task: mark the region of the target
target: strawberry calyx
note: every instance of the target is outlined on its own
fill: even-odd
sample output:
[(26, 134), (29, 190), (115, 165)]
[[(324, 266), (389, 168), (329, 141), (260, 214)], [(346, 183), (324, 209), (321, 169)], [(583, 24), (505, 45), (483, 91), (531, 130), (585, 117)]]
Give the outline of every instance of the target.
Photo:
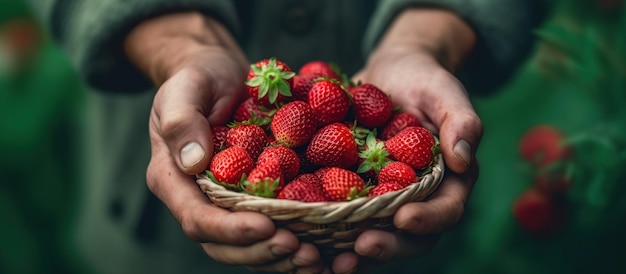
[(290, 98), (292, 95), (290, 86), (287, 81), (295, 76), (295, 72), (289, 71), (284, 71), (282, 67), (277, 65), (276, 58), (272, 56), (266, 64), (264, 63), (259, 66), (255, 64), (251, 65), (251, 69), (255, 76), (244, 83), (251, 87), (259, 87), (258, 100), (268, 95), (268, 101), (273, 104), (278, 99), (278, 93)]
[[(214, 183), (224, 187), (229, 190), (235, 191), (239, 191), (240, 189), (239, 185), (237, 184), (232, 184), (224, 182), (218, 180), (211, 171), (207, 170), (205, 170), (205, 173), (208, 178)], [(245, 180), (246, 175), (245, 172), (242, 176), (241, 181)]]
[(257, 125), (263, 127), (261, 126), (269, 125), (271, 121), (271, 116), (265, 117), (257, 114), (253, 112), (251, 112), (251, 118), (247, 120), (231, 122), (227, 124), (227, 127), (232, 128), (242, 125)]
[(372, 187), (371, 186), (363, 188), (359, 192), (358, 187), (351, 187), (348, 195), (346, 198), (347, 201), (351, 201), (356, 199), (359, 198), (367, 196), (368, 193)]
[[(358, 126), (356, 121), (355, 119), (351, 128), (352, 134), (354, 137), (356, 144), (360, 147), (364, 146), (366, 143), (367, 136), (372, 132), (372, 130), (362, 127)], [(373, 129), (375, 135), (375, 128), (374, 130)]]
[(366, 143), (363, 150), (359, 152), (359, 157), (364, 159), (361, 165), (357, 168), (357, 173), (364, 173), (373, 170), (377, 173), (385, 166), (391, 162), (391, 160), (389, 157), (389, 152), (385, 148), (384, 142), (377, 140), (375, 136), (375, 130), (369, 132), (366, 139)]
[(246, 179), (244, 179), (240, 182), (239, 187), (244, 192), (248, 194), (260, 197), (271, 198), (275, 198), (277, 194), (277, 190), (280, 184), (280, 178), (271, 178), (267, 177), (262, 179), (255, 182), (252, 182)]

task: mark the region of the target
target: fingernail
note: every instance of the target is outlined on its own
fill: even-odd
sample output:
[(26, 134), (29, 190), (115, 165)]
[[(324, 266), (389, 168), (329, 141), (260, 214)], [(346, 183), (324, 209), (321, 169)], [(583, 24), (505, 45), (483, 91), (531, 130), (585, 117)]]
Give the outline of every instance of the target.
[(372, 258), (377, 259), (383, 251), (379, 246), (374, 246), (364, 251), (362, 255), (365, 256)]
[(293, 250), (290, 249), (282, 246), (272, 246), (270, 250), (273, 255), (276, 256), (280, 256), (285, 255), (291, 253), (293, 253)]
[(181, 151), (181, 162), (184, 167), (191, 167), (195, 165), (201, 161), (205, 156), (205, 152), (198, 142), (191, 142), (184, 146)]
[(456, 144), (453, 149), (454, 153), (467, 165), (465, 166), (469, 166), (470, 164), (471, 147), (468, 142), (464, 140), (459, 140)]

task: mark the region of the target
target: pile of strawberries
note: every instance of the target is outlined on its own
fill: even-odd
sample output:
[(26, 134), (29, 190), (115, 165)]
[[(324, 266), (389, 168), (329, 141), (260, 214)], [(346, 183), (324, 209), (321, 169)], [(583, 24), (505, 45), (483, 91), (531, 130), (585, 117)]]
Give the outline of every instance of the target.
[(439, 154), (439, 143), (435, 136), (422, 126), (417, 117), (394, 107), (388, 95), (377, 87), (367, 83), (352, 84), (340, 71), (330, 64), (322, 61), (311, 61), (295, 72), (286, 64), (274, 58), (268, 58), (252, 64), (247, 79), (246, 84), (250, 97), (236, 108), (231, 124), (221, 126), (212, 126), (214, 153), (206, 174), (213, 182), (224, 186), (228, 189), (262, 197), (295, 200), (306, 202), (347, 201), (366, 196), (371, 197), (398, 190), (419, 182), (421, 176), (429, 171)]

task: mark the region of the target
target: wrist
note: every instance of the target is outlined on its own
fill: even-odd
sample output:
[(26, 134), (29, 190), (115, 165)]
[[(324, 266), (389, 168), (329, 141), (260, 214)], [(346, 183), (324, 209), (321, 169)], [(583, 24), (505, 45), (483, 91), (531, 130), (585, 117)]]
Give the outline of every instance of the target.
[(135, 65), (158, 86), (168, 79), (181, 68), (193, 62), (201, 52), (213, 49), (234, 51), (237, 59), (245, 58), (239, 49), (237, 44), (225, 27), (217, 21), (198, 12), (186, 12), (169, 14), (144, 21), (135, 27), (127, 36), (124, 42), (125, 53), (131, 62)]
[(400, 53), (414, 53), (430, 56), (446, 69), (450, 71), (455, 71), (474, 47), (476, 38), (474, 33), (470, 26), (458, 16), (452, 12), (441, 9), (425, 8), (407, 8), (399, 14), (392, 23), (376, 48), (375, 52), (384, 51), (390, 51)]

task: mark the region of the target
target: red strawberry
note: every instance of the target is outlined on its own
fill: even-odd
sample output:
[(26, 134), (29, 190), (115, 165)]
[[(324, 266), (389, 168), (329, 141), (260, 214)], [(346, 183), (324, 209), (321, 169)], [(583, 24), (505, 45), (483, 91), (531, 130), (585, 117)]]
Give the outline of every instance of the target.
[(313, 173), (304, 173), (299, 175), (293, 180), (295, 181), (297, 180), (304, 181), (311, 184), (318, 186), (321, 191), (322, 187), (322, 182), (321, 178), (317, 175)]
[(358, 174), (349, 170), (333, 167), (328, 169), (324, 175), (322, 182), (323, 189), (326, 197), (333, 201), (346, 201), (355, 199), (366, 195), (368, 190), (364, 182)]
[(556, 194), (562, 194), (566, 192), (571, 186), (571, 180), (566, 176), (565, 171), (561, 169), (549, 170), (545, 172), (539, 173), (535, 179), (534, 184), (537, 188), (539, 190), (551, 195)]
[(254, 64), (252, 64), (248, 74), (246, 83), (250, 96), (260, 105), (268, 106), (280, 102), (284, 102), (287, 98), (291, 97), (291, 89), (293, 85), (293, 78), (295, 74), (286, 64), (272, 57), (272, 58), (259, 61)]
[(256, 160), (267, 144), (267, 136), (264, 130), (260, 126), (253, 124), (236, 124), (227, 132), (227, 144), (230, 146), (240, 146), (247, 150), (252, 158)]
[(263, 165), (266, 161), (270, 161), (273, 159), (277, 159), (280, 165), (282, 173), (286, 181), (292, 180), (299, 173), (300, 167), (300, 160), (298, 156), (294, 150), (290, 148), (283, 146), (267, 146), (260, 155), (257, 160), (257, 165)]
[(298, 177), (294, 180), (286, 185), (278, 194), (277, 199), (281, 199), (294, 200), (305, 202), (322, 202), (327, 200), (319, 184), (314, 183), (303, 178)]
[(309, 144), (306, 151), (306, 157), (311, 163), (322, 166), (349, 168), (357, 162), (358, 158), (358, 149), (351, 130), (345, 125), (341, 123), (333, 123), (322, 128), (314, 135)]
[(263, 163), (259, 164), (251, 170), (245, 181), (242, 182), (242, 189), (249, 194), (261, 197), (274, 198), (279, 192), (285, 184), (285, 180), (283, 176), (280, 164), (278, 158), (267, 158)]
[(411, 126), (422, 126), (418, 118), (412, 114), (405, 112), (400, 112), (393, 115), (383, 129), (380, 136), (382, 140), (387, 140), (394, 136), (399, 132), (405, 128)]
[(251, 97), (241, 103), (236, 110), (233, 117), (234, 122), (241, 122), (248, 121), (254, 118), (260, 121), (259, 125), (269, 124), (271, 117), (275, 112), (276, 110), (268, 107), (262, 106), (257, 105), (255, 99)]
[(404, 188), (412, 184), (417, 182), (418, 178), (416, 172), (412, 167), (405, 163), (395, 161), (397, 162), (392, 162), (383, 167), (378, 175), (378, 184), (396, 184)]
[(565, 136), (561, 131), (550, 125), (537, 125), (530, 129), (521, 137), (519, 145), (519, 151), (523, 159), (524, 159), (539, 167), (545, 167), (550, 164), (560, 160), (566, 159), (569, 155), (571, 151), (570, 147), (563, 144)]
[(316, 74), (321, 75), (327, 77), (331, 79), (341, 80), (340, 73), (330, 64), (326, 62), (318, 60), (314, 60), (316, 61), (311, 61), (305, 64), (299, 69), (298, 74), (304, 75), (311, 74)]
[(347, 114), (351, 103), (351, 99), (348, 92), (344, 88), (341, 83), (335, 80), (324, 79), (316, 82), (311, 88), (308, 95), (308, 102), (318, 122), (318, 126), (324, 126), (329, 124), (343, 121)]
[(517, 222), (527, 231), (535, 234), (542, 235), (550, 234), (559, 230), (563, 224), (564, 220), (564, 208), (560, 200), (557, 200), (555, 196), (551, 196), (542, 192), (535, 188), (531, 188), (526, 191), (514, 202), (513, 209), (513, 215)]
[(316, 170), (315, 170), (313, 174), (316, 175), (321, 181), (324, 177), (324, 176), (326, 173), (331, 167), (322, 167)]
[(213, 140), (214, 154), (215, 154), (227, 147), (228, 147), (227, 140), (226, 142), (227, 132), (231, 129), (226, 126), (212, 126), (211, 129)]
[(396, 191), (404, 189), (404, 187), (398, 184), (394, 183), (380, 183), (368, 191), (367, 197), (372, 197), (379, 196), (381, 195), (389, 192)]
[(388, 95), (377, 87), (371, 84), (362, 84), (351, 89), (351, 93), (353, 98), (353, 104), (355, 119), (361, 125), (372, 128), (384, 125), (392, 115), (392, 103)]
[(438, 154), (439, 148), (439, 144), (429, 130), (423, 127), (407, 127), (396, 135), (385, 142), (385, 146), (390, 155), (397, 160), (405, 163), (417, 170), (423, 169), (429, 166), (433, 161), (435, 155)]
[(308, 102), (308, 94), (311, 88), (315, 84), (315, 80), (323, 77), (323, 74), (301, 74), (294, 76), (294, 81), (292, 91), (292, 93), (294, 100), (298, 100)]
[(315, 132), (316, 128), (316, 123), (313, 112), (307, 103), (300, 101), (295, 101), (287, 104), (280, 108), (273, 117), (271, 123), (271, 128), (277, 143), (290, 147), (298, 147), (307, 143), (311, 138)]
[(220, 183), (230, 187), (237, 187), (243, 176), (252, 170), (254, 166), (254, 162), (248, 153), (243, 147), (237, 146), (232, 146), (219, 152), (212, 158), (207, 175), (216, 183)]

